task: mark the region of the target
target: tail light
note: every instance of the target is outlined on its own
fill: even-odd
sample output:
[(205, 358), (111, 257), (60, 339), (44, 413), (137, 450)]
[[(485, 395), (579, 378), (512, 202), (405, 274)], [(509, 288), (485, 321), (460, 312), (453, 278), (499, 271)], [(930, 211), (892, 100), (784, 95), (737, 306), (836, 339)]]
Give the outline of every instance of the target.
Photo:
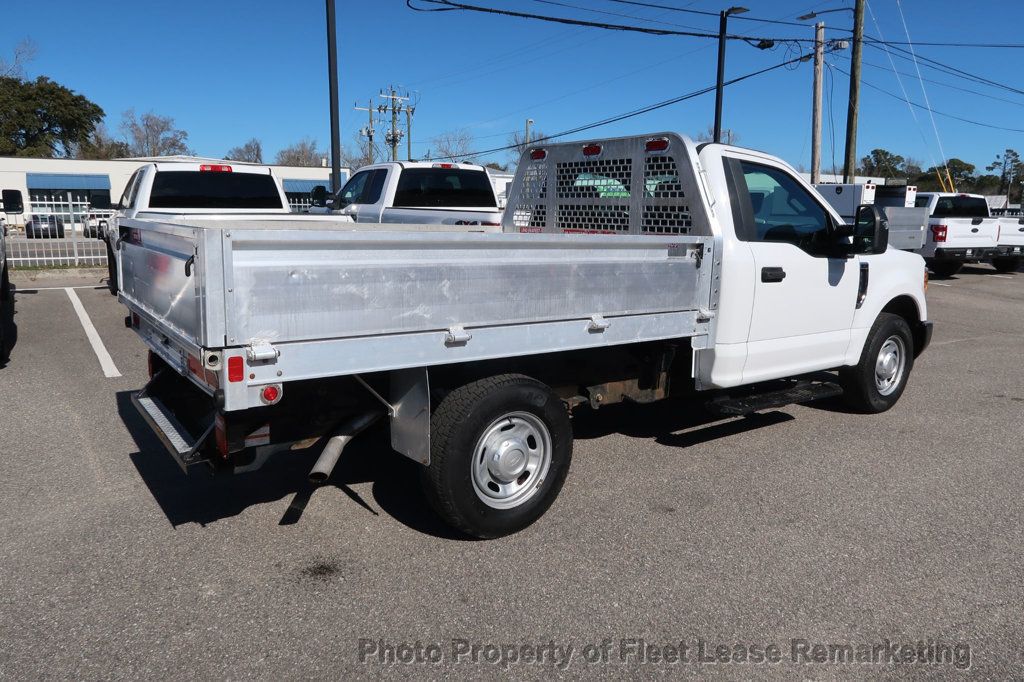
[(946, 242), (947, 232), (948, 229), (946, 225), (934, 225), (930, 227), (933, 235), (933, 240), (936, 242)]
[(281, 385), (277, 384), (272, 384), (264, 387), (259, 394), (262, 402), (267, 405), (273, 405), (280, 401), (283, 394)]
[(588, 144), (583, 147), (582, 152), (585, 157), (589, 157), (596, 156), (600, 155), (602, 151), (601, 145), (595, 144)]
[(663, 152), (667, 150), (669, 146), (669, 138), (654, 138), (647, 141), (645, 145), (645, 152)]
[(531, 160), (545, 160), (547, 152), (543, 149), (533, 149), (530, 153)]
[(228, 165), (218, 164), (204, 164), (200, 166), (200, 172), (232, 172), (232, 166)]

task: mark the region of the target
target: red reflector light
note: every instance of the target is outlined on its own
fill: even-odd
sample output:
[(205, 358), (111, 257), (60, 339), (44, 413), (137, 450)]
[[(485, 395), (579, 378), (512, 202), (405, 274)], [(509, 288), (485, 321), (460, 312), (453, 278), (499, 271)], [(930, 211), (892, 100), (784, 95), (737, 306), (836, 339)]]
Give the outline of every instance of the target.
[(232, 168), (230, 165), (214, 164), (204, 164), (200, 166), (200, 171), (205, 172), (232, 172)]
[(584, 156), (596, 156), (600, 154), (602, 150), (601, 145), (595, 144), (588, 144), (583, 147), (582, 152)]
[(947, 235), (947, 225), (935, 225), (930, 227), (933, 234), (933, 238), (935, 242), (945, 242)]
[(141, 318), (137, 313), (133, 312), (131, 314), (131, 319), (132, 327), (136, 329), (140, 328)]
[(455, 164), (449, 163), (435, 163), (433, 167), (438, 168), (449, 169), (454, 168), (457, 166)]
[(228, 357), (228, 382), (241, 382), (244, 378), (244, 359), (240, 356)]
[(533, 160), (541, 160), (545, 159), (547, 154), (546, 150), (542, 149), (535, 149), (530, 151), (530, 158)]
[(281, 392), (279, 386), (275, 385), (269, 385), (264, 387), (261, 393), (262, 402), (269, 404), (277, 403), (281, 396)]
[(655, 138), (647, 141), (645, 145), (645, 151), (650, 152), (662, 152), (667, 150), (669, 146), (669, 140), (666, 138)]

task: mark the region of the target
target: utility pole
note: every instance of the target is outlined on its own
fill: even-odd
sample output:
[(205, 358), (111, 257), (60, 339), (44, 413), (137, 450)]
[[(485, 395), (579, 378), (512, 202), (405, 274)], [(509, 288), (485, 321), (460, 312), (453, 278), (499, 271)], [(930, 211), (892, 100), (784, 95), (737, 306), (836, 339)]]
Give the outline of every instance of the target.
[(368, 138), (368, 160), (371, 165), (375, 162), (375, 156), (374, 137), (375, 131), (374, 127), (373, 114), (375, 110), (371, 99), (368, 103), (368, 107), (364, 108), (354, 104), (354, 110), (363, 111), (368, 112), (368, 125), (360, 131), (360, 134)]
[(411, 145), (412, 141), (411, 129), (412, 117), (415, 111), (415, 106), (406, 105), (404, 109), (406, 116), (406, 134), (407, 156), (407, 161), (412, 161)]
[(861, 57), (863, 38), (863, 29), (865, 6), (865, 0), (856, 0), (854, 11), (854, 27), (851, 61), (849, 98), (845, 146), (844, 175), (844, 183), (854, 182), (856, 162), (856, 145), (861, 74)]
[(397, 161), (398, 151), (398, 145), (404, 135), (402, 131), (398, 129), (398, 114), (406, 109), (404, 102), (408, 101), (409, 97), (398, 95), (394, 87), (390, 87), (390, 94), (380, 93), (379, 97), (388, 100), (388, 104), (382, 105), (378, 105), (378, 112), (383, 113), (391, 112), (390, 130), (386, 136), (386, 142), (391, 146), (391, 161)]
[(524, 145), (529, 145), (530, 141), (530, 130), (531, 126), (534, 122), (533, 119), (527, 118), (525, 122), (525, 130)]
[(331, 172), (332, 194), (338, 192), (341, 187), (340, 157), (341, 153), (338, 93), (337, 56), (336, 23), (335, 14), (335, 0), (326, 0), (326, 9), (330, 110), (331, 142)]
[(743, 13), (749, 11), (743, 7), (731, 7), (724, 11), (720, 12), (720, 18), (718, 52), (716, 92), (713, 141), (717, 143), (721, 141), (722, 108), (724, 91), (724, 76), (727, 33), (727, 20), (729, 15)]
[(825, 26), (823, 21), (815, 24), (815, 41), (813, 81), (812, 122), (811, 169), (811, 184), (820, 183), (821, 142), (822, 126), (822, 87), (824, 44), (824, 34)]

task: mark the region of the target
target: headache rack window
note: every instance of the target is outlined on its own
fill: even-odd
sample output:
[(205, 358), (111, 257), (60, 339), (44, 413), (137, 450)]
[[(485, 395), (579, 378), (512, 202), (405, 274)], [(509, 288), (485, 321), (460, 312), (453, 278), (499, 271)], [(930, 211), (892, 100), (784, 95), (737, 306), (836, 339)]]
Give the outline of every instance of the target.
[(624, 234), (668, 236), (683, 235), (707, 235), (707, 226), (697, 228), (691, 205), (691, 199), (697, 195), (696, 180), (687, 156), (687, 148), (682, 139), (674, 136), (670, 144), (655, 151), (648, 151), (645, 145), (651, 138), (623, 138), (592, 143), (567, 143), (543, 145), (543, 158), (533, 158), (528, 151), (521, 161), (522, 172), (512, 193), (506, 217), (506, 230), (522, 232)]

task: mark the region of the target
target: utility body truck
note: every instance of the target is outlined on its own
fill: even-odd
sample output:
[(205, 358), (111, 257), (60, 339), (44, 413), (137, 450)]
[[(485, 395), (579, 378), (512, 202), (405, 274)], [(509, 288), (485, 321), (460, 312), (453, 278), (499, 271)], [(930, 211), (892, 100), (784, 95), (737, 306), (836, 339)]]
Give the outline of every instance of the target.
[[(7, 230), (6, 221), (0, 218), (0, 363), (6, 362), (9, 355), (11, 340), (7, 338), (6, 333), (14, 311), (14, 297), (10, 286), (8, 257), (6, 244)], [(0, 196), (3, 206), (3, 213), (7, 216), (21, 215), (24, 211), (23, 198), (19, 190), (8, 190), (4, 189)]]
[(120, 219), (120, 299), (131, 311), (126, 321), (149, 347), (151, 380), (132, 400), (183, 469), (202, 464), (224, 471), (251, 471), (279, 450), (319, 444), (310, 479), (326, 481), (345, 444), (378, 418), (386, 420), (392, 448), (420, 463), (426, 498), (443, 519), (471, 536), (492, 537), (520, 530), (540, 516), (554, 500), (568, 472), (572, 449), (572, 411), (704, 392), (719, 414), (736, 415), (843, 393), (850, 404), (863, 412), (884, 412), (900, 399), (916, 358), (929, 343), (923, 258), (888, 247), (885, 223), (873, 206), (858, 209), (856, 223), (848, 226), (794, 170), (776, 157), (719, 143), (697, 146), (677, 133), (535, 146), (523, 153), (499, 234), (464, 225), (322, 225), (302, 220), (220, 222), (201, 217)]
[(924, 245), (920, 252), (933, 272), (940, 277), (950, 277), (957, 273), (965, 263), (986, 261), (998, 257), (1000, 225), (1000, 219), (991, 217), (987, 201), (982, 195), (958, 193), (930, 192), (918, 192), (915, 206), (927, 208), (930, 216), (929, 228)]
[(370, 165), (359, 169), (327, 204), (325, 189), (314, 195), (314, 205), (310, 213), (331, 213), (357, 223), (386, 223), (472, 225), (494, 228), (490, 231), (499, 231), (502, 214), (491, 179), (485, 167), (472, 164), (437, 162), (391, 162)]

